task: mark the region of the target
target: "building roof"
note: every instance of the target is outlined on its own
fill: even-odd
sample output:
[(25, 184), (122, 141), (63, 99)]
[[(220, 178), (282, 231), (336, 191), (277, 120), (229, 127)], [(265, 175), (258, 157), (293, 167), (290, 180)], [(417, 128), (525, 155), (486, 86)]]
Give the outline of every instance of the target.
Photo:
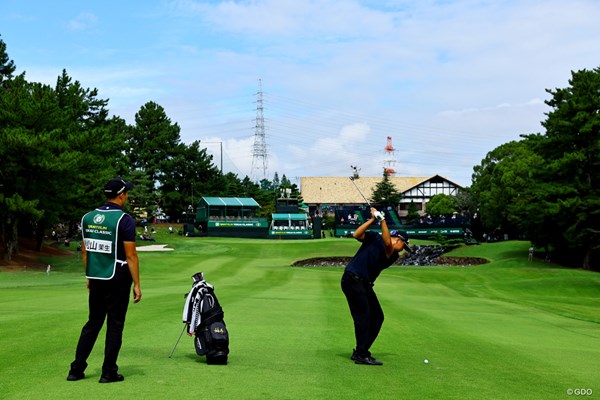
[(202, 197), (201, 202), (202, 200), (209, 206), (225, 206), (229, 207), (233, 206), (240, 207), (260, 207), (260, 205), (252, 198), (225, 197)]
[(296, 214), (282, 213), (275, 213), (273, 214), (272, 215), (272, 219), (275, 220), (307, 220), (307, 214), (301, 213)]
[[(349, 177), (301, 177), (301, 192), (304, 203), (311, 204), (365, 204), (365, 201)], [(431, 176), (425, 177), (399, 177), (391, 176), (390, 180), (401, 194), (416, 186), (432, 178)], [(376, 177), (362, 177), (354, 179), (354, 183), (369, 200), (377, 184), (383, 180), (382, 176)]]

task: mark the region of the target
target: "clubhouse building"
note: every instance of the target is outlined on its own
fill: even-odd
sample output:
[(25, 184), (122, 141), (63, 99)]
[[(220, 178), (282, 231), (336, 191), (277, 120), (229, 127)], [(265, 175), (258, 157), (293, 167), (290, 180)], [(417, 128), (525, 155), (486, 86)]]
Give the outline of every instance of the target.
[[(365, 200), (348, 177), (301, 177), (301, 192), (304, 204), (309, 206), (310, 214), (324, 215), (344, 208), (364, 206)], [(399, 177), (393, 176), (389, 177), (390, 181), (403, 196), (397, 212), (399, 217), (407, 216), (409, 205), (413, 202), (421, 215), (426, 214), (426, 203), (436, 194), (456, 195), (463, 187), (439, 175), (428, 177)], [(377, 184), (383, 180), (383, 176), (375, 177), (364, 177), (355, 175), (354, 182), (363, 194), (370, 200)]]

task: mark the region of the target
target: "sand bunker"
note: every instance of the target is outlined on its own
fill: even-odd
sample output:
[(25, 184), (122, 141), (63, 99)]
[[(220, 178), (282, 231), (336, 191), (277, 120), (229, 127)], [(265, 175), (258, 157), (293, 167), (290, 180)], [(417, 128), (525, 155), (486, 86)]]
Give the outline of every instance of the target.
[(152, 245), (136, 247), (137, 251), (172, 251), (175, 249), (170, 248), (166, 248), (167, 244), (161, 244), (159, 245)]

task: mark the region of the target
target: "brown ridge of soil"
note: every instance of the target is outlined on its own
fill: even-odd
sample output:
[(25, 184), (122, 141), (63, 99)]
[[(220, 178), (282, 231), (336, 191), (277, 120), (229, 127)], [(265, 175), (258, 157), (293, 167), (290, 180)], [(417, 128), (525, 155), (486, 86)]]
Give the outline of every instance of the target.
[(340, 266), (344, 266), (350, 261), (352, 257), (318, 257), (316, 258), (312, 258), (299, 260), (292, 263), (292, 266), (306, 267), (307, 266), (333, 266), (335, 267)]
[[(332, 266), (337, 267), (342, 266), (346, 266), (352, 257), (319, 257), (313, 258), (299, 260), (292, 263), (292, 266), (303, 267), (309, 267)], [(435, 266), (473, 266), (488, 263), (488, 260), (482, 258), (468, 257), (457, 257), (441, 256), (436, 259)]]
[(485, 264), (489, 262), (487, 259), (474, 257), (459, 257), (441, 256), (436, 259), (435, 265), (444, 266), (473, 266)]
[(65, 246), (61, 243), (57, 242), (50, 244), (43, 244), (41, 251), (35, 251), (35, 241), (31, 239), (19, 239), (19, 253), (8, 260), (0, 259), (0, 271), (3, 272), (7, 271), (32, 270), (45, 270), (48, 264), (40, 260), (40, 258), (48, 258), (64, 256), (72, 254), (76, 246), (74, 243), (70, 244), (71, 248)]

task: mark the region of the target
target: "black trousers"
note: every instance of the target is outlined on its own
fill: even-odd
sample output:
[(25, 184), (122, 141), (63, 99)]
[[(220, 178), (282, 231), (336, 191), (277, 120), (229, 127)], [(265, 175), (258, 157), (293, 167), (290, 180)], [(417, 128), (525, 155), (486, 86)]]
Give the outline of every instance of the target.
[(83, 326), (76, 350), (75, 359), (71, 364), (71, 371), (83, 372), (87, 366), (87, 360), (93, 348), (99, 333), (103, 326), (106, 318), (107, 322), (104, 357), (102, 369), (103, 373), (116, 373), (118, 369), (117, 360), (122, 343), (122, 335), (131, 292), (132, 279), (128, 267), (124, 266), (118, 267), (114, 277), (109, 280), (90, 279), (89, 291), (89, 315), (87, 323)]
[(344, 272), (341, 281), (342, 290), (346, 297), (354, 323), (354, 327), (356, 343), (356, 353), (363, 357), (372, 355), (369, 350), (376, 339), (379, 333), (384, 320), (384, 314), (373, 288), (372, 284), (355, 275), (348, 272)]

